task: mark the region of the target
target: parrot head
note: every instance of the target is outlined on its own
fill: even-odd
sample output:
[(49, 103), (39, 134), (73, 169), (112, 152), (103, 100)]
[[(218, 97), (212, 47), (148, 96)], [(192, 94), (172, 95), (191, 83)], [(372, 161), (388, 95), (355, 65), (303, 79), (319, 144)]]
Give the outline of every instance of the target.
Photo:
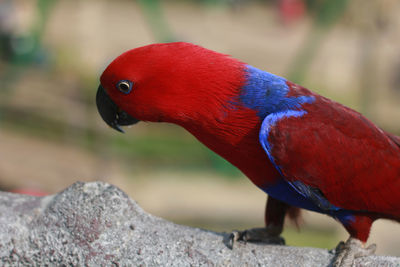
[(228, 56), (189, 43), (177, 42), (178, 43), (154, 44), (130, 50), (117, 57), (106, 69), (101, 76), (96, 98), (96, 102), (99, 113), (105, 122), (114, 129), (123, 132), (120, 126), (129, 125), (142, 121), (163, 122), (170, 122), (182, 125), (189, 121), (194, 122), (205, 123), (221, 119), (224, 115), (224, 107), (238, 95), (238, 90), (244, 82), (243, 72), (244, 64)]

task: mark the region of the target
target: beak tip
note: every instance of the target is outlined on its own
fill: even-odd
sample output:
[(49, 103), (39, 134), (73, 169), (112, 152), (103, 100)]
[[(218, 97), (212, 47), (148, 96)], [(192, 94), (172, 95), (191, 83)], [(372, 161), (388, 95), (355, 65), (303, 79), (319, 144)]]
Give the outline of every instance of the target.
[(114, 126), (116, 127), (111, 127), (114, 129), (118, 131), (119, 132), (124, 134), (126, 132), (118, 125)]

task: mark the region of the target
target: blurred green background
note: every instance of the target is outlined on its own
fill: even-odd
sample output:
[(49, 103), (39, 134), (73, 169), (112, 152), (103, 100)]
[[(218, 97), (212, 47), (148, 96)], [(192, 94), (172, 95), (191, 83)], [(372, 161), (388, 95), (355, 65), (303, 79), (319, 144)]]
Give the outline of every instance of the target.
[[(100, 74), (111, 60), (128, 49), (156, 42), (187, 41), (230, 55), (257, 67), (285, 77), (361, 112), (387, 131), (400, 134), (400, 16), (400, 2), (396, 0), (281, 0), (259, 1), (233, 0), (171, 1), (137, 0), (0, 0), (0, 186), (2, 190), (32, 193), (54, 193), (77, 181), (101, 180), (118, 185), (149, 212), (176, 222), (221, 231), (261, 226), (266, 196), (233, 167), (207, 149), (182, 129), (172, 125), (140, 123), (123, 135), (111, 130), (101, 120), (96, 111), (94, 100)], [(284, 234), (289, 245), (333, 248), (339, 240), (347, 238), (347, 234), (336, 222), (325, 216), (305, 212), (301, 231), (289, 223)], [(375, 223), (370, 241), (378, 243), (378, 254), (400, 255), (399, 246), (400, 225), (384, 221)]]

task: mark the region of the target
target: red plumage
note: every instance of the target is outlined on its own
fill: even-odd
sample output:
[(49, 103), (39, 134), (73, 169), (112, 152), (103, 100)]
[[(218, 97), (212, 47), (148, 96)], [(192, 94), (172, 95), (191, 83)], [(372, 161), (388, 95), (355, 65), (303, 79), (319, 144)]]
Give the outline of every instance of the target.
[[(346, 107), (314, 93), (302, 87), (287, 81), (285, 86), (279, 83), (284, 79), (276, 76), (260, 74), (259, 70), (254, 70), (253, 84), (247, 90), (257, 90), (258, 83), (267, 88), (261, 96), (281, 102), (268, 104), (264, 110), (271, 110), (279, 106), (283, 112), (292, 111), (289, 115), (280, 117), (267, 133), (267, 142), (271, 144), (271, 155), (267, 155), (260, 143), (259, 137), (264, 117), (260, 119), (259, 101), (248, 97), (242, 102), (243, 89), (248, 83), (247, 65), (233, 58), (188, 43), (172, 43), (151, 45), (131, 50), (121, 55), (108, 66), (101, 77), (101, 83), (108, 95), (117, 106), (131, 116), (143, 121), (170, 122), (182, 126), (208, 147), (236, 166), (259, 187), (264, 189), (282, 182), (290, 184), (300, 182), (301, 186), (338, 209), (351, 213), (352, 218), (344, 224), (351, 236), (366, 242), (372, 222), (379, 218), (400, 219), (400, 144), (400, 138), (383, 131), (360, 114)], [(271, 197), (266, 209), (266, 226), (277, 226), (278, 235), (282, 229), (284, 215), (290, 213), (294, 219), (299, 217), (298, 209)], [(117, 90), (116, 85), (122, 80), (128, 80), (133, 82), (132, 93), (126, 94)], [(268, 89), (271, 84), (283, 92), (288, 88), (288, 92), (283, 96), (276, 95)], [(337, 218), (335, 214), (321, 209), (325, 213)], [(260, 96), (259, 92), (251, 92), (250, 96)]]
[[(295, 180), (299, 180), (308, 185), (318, 188), (331, 203), (342, 208), (355, 211), (357, 219), (352, 225), (347, 227), (353, 236), (365, 242), (368, 237), (370, 225), (376, 218), (386, 218), (400, 220), (400, 166), (400, 145), (395, 141), (399, 138), (386, 133), (360, 114), (342, 105), (315, 94), (300, 86), (290, 83), (293, 95), (313, 95), (317, 100), (313, 103), (302, 106), (307, 112), (300, 121), (293, 117), (279, 123), (269, 137), (275, 145), (274, 156), (277, 164), (281, 166), (285, 176)], [(352, 228), (363, 228), (357, 230)]]
[[(258, 141), (259, 130), (261, 123), (254, 110), (243, 107), (232, 113), (229, 102), (238, 97), (241, 86), (245, 83), (244, 64), (236, 59), (187, 43), (173, 43), (171, 44), (158, 44), (137, 48), (126, 52), (117, 58), (109, 65), (100, 78), (102, 84), (115, 103), (134, 117), (144, 121), (175, 123), (185, 128), (210, 149), (222, 156), (246, 174), (256, 185), (261, 186), (270, 180), (273, 182), (279, 173), (268, 160)], [(128, 78), (135, 81), (134, 94), (124, 95), (114, 88), (117, 81)], [(179, 53), (179, 57), (171, 56)]]

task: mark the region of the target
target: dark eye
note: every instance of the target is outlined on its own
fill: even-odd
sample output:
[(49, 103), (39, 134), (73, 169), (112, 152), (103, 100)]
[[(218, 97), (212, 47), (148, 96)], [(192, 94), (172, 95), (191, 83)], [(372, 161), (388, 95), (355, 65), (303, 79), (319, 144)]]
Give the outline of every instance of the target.
[(133, 83), (131, 81), (127, 80), (122, 80), (118, 82), (116, 87), (117, 87), (118, 90), (125, 94), (129, 94), (131, 92)]

